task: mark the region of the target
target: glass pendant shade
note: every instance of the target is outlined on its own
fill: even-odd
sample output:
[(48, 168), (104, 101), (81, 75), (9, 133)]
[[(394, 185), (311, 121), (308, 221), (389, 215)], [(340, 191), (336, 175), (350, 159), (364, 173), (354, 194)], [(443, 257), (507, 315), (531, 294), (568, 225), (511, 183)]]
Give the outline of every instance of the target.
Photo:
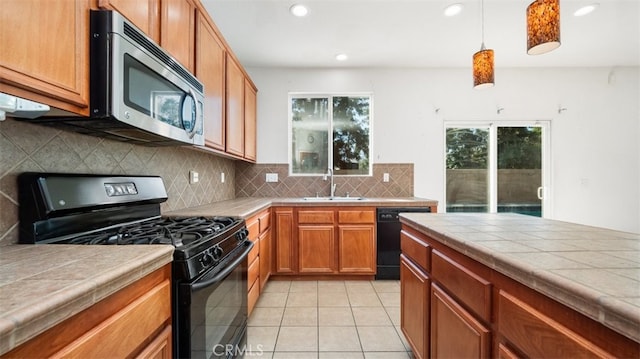
[(490, 87), (494, 86), (494, 51), (491, 49), (485, 49), (484, 44), (482, 44), (481, 50), (477, 52), (473, 55), (473, 74), (474, 88), (478, 89)]
[(527, 53), (530, 55), (536, 55), (545, 53), (554, 50), (560, 46), (560, 11), (559, 0), (536, 0), (527, 7), (526, 18), (527, 16)]

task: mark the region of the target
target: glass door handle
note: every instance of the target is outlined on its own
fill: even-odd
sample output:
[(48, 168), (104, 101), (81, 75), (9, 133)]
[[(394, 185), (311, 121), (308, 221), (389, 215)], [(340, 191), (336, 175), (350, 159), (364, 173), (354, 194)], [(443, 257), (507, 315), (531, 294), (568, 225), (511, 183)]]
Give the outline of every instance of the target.
[(537, 196), (539, 200), (543, 200), (544, 194), (544, 188), (545, 187), (541, 186), (537, 188)]

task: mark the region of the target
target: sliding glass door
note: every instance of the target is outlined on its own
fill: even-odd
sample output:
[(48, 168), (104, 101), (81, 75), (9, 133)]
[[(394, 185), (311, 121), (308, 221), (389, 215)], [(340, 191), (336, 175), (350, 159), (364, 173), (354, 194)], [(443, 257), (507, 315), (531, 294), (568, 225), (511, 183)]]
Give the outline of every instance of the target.
[(544, 168), (548, 163), (548, 126), (547, 122), (523, 123), (515, 122), (468, 126), (452, 123), (446, 124), (446, 212), (512, 212), (536, 216), (542, 216), (545, 205), (546, 184), (548, 184), (548, 171)]

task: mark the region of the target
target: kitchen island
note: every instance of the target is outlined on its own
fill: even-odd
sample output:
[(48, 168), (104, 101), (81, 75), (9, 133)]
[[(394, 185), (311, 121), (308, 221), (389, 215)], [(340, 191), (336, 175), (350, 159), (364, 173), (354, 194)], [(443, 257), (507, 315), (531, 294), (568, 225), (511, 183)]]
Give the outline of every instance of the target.
[[(515, 214), (408, 214), (401, 214), (403, 262), (402, 328), (418, 357), (450, 354), (451, 344), (446, 338), (446, 330), (462, 330), (455, 336), (475, 342), (466, 349), (486, 355), (509, 357), (530, 356), (570, 356), (581, 355), (636, 357), (640, 354), (640, 235)], [(458, 319), (460, 326), (449, 324)]]

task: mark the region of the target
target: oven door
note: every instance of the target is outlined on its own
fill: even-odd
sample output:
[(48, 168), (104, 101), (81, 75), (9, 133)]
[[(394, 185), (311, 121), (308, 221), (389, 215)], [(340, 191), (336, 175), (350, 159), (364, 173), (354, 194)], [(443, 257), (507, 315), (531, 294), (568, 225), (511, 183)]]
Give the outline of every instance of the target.
[(174, 322), (176, 326), (174, 333), (175, 356), (179, 358), (230, 358), (241, 357), (244, 353), (246, 340), (247, 312), (247, 256), (253, 246), (253, 242), (247, 241), (245, 247), (238, 248), (234, 257), (226, 260), (223, 269), (206, 272), (193, 282), (178, 284)]

